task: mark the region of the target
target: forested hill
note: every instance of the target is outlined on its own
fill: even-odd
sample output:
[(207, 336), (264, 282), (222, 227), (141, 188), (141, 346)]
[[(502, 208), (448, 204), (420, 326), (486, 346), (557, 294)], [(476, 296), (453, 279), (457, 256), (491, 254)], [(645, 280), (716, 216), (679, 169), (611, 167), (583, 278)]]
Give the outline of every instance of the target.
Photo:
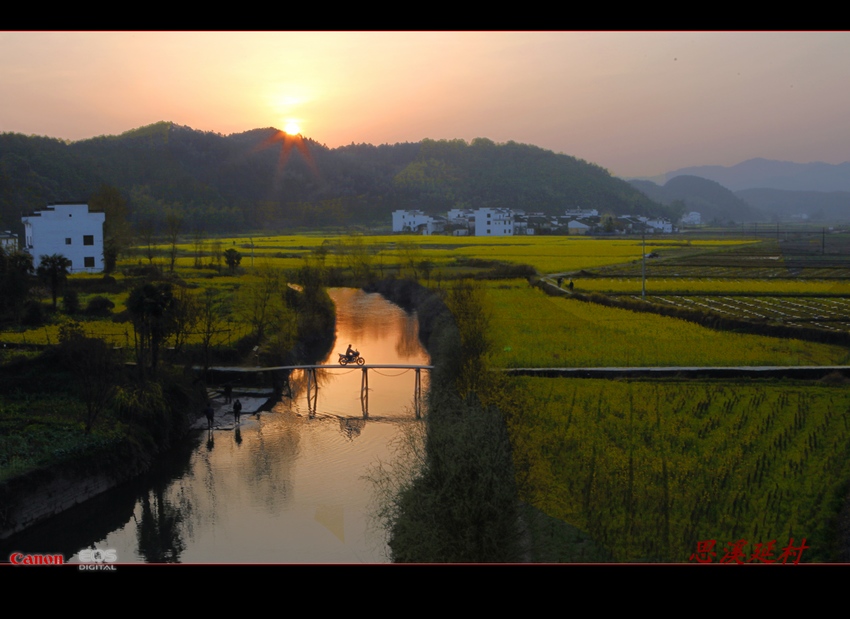
[(184, 219), (184, 228), (217, 232), (264, 228), (281, 229), (304, 226), (389, 224), (392, 210), (418, 208), (432, 214), (443, 213), (451, 208), (506, 207), (557, 214), (570, 207), (594, 208), (614, 214), (666, 214), (665, 208), (600, 167), (572, 157), (514, 142), (499, 145), (487, 139), (440, 141), (375, 146), (361, 143), (332, 149), (309, 139), (288, 136), (270, 127), (227, 136), (162, 122), (114, 136), (104, 136), (75, 142), (9, 133), (0, 135), (0, 228), (18, 230), (21, 214), (57, 201), (86, 200), (104, 183), (118, 188), (127, 200), (133, 223), (150, 222), (159, 227), (171, 211)]

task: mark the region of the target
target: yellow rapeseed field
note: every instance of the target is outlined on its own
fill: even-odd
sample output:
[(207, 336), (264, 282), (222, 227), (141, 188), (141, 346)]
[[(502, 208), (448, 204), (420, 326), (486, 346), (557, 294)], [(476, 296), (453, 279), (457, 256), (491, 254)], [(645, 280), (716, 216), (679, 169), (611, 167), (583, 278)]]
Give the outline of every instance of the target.
[(569, 299), (549, 297), (523, 280), (511, 280), (503, 283), (491, 283), (487, 291), (492, 303), (492, 334), (496, 347), (494, 363), (502, 367), (691, 366), (819, 365), (839, 364), (847, 361), (847, 351), (840, 347), (802, 341), (717, 331), (678, 319), (591, 304)]

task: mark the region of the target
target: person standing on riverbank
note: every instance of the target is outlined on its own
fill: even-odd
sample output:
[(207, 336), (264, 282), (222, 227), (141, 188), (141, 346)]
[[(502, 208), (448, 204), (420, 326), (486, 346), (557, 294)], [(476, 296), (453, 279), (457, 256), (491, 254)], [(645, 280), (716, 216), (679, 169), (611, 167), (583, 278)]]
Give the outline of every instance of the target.
[(233, 405), (233, 412), (236, 424), (239, 425), (240, 419), (242, 409), (242, 405), (239, 399), (236, 399)]

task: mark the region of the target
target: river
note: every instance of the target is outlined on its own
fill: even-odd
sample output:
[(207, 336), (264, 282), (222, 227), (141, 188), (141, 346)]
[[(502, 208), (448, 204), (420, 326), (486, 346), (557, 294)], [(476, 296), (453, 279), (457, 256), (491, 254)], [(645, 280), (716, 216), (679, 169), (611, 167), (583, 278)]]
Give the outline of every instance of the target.
[[(374, 486), (366, 477), (378, 463), (392, 460), (394, 442), (406, 424), (416, 424), (413, 403), (415, 373), (411, 370), (369, 370), (368, 415), (361, 406), (361, 368), (319, 371), (315, 410), (307, 405), (304, 376), (293, 375), (294, 397), (277, 403), (270, 412), (243, 416), (239, 426), (200, 432), (147, 475), (74, 508), (8, 541), (19, 551), (61, 553), (75, 563), (82, 549), (114, 550), (118, 563), (147, 562), (221, 563), (371, 563), (388, 561), (384, 533), (374, 519)], [(416, 318), (380, 296), (352, 289), (333, 289), (329, 292), (337, 307), (336, 342), (324, 364), (337, 364), (338, 354), (351, 343), (370, 364), (428, 364), (428, 356), (419, 343)], [(427, 382), (427, 372), (422, 371), (423, 391)]]

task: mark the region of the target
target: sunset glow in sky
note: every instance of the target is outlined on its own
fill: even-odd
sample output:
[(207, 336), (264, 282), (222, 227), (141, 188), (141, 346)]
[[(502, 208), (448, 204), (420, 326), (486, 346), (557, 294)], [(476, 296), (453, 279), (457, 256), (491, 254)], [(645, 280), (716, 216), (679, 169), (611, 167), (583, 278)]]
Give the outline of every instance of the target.
[(42, 135), (74, 140), (122, 132), (162, 120), (226, 134), (264, 127), (289, 128), (330, 147), (363, 142), (375, 144), (438, 139), (487, 137), (497, 142), (515, 140), (592, 161), (621, 176), (653, 175), (689, 165), (731, 165), (753, 157), (838, 163), (850, 160), (850, 33), (452, 32), (197, 33), (193, 32), (68, 33), (0, 32), (0, 131)]

